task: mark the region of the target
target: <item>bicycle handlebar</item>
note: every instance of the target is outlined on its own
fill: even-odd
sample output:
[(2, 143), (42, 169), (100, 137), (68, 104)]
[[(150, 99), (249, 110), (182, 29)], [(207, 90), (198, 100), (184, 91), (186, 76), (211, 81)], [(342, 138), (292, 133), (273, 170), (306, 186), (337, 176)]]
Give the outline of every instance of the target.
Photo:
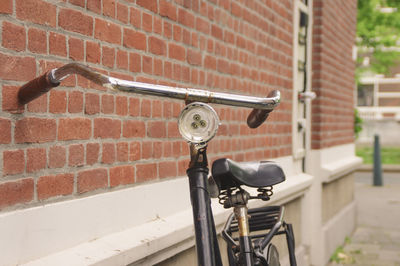
[(18, 93), (18, 97), (21, 104), (26, 104), (38, 97), (47, 92), (52, 88), (58, 86), (62, 80), (71, 74), (78, 74), (90, 80), (99, 85), (115, 90), (130, 92), (134, 93), (180, 99), (187, 101), (196, 101), (242, 107), (254, 108), (247, 118), (247, 123), (250, 128), (256, 128), (262, 124), (267, 118), (269, 114), (280, 102), (280, 92), (276, 90), (270, 92), (268, 96), (265, 98), (207, 91), (187, 88), (181, 88), (143, 83), (123, 80), (107, 76), (91, 69), (81, 64), (75, 63), (71, 63), (58, 68), (50, 70), (41, 76), (27, 83), (21, 87)]

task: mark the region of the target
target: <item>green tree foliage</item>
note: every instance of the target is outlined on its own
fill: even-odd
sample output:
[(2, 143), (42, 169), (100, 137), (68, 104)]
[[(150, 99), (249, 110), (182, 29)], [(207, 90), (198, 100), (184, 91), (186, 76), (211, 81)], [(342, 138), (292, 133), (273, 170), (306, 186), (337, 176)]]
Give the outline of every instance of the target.
[(400, 58), (400, 52), (391, 49), (396, 46), (399, 47), (400, 37), (400, 0), (358, 0), (357, 29), (357, 33), (358, 41), (357, 45), (361, 48), (361, 52), (365, 52), (364, 48), (373, 48), (370, 65), (368, 68), (360, 68), (359, 71), (372, 71), (376, 73), (388, 74), (389, 68), (395, 64)]

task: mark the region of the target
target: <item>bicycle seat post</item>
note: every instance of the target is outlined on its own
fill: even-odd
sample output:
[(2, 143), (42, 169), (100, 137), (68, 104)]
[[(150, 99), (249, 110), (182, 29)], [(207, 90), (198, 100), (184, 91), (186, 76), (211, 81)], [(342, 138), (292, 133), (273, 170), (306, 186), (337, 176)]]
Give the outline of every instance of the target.
[(228, 194), (224, 203), (224, 208), (230, 207), (234, 207), (234, 213), (238, 226), (239, 239), (240, 247), (240, 255), (239, 259), (240, 265), (254, 265), (253, 256), (253, 249), (250, 236), (249, 218), (248, 213), (247, 203), (250, 198), (250, 194), (246, 191), (240, 188), (235, 194), (228, 193)]

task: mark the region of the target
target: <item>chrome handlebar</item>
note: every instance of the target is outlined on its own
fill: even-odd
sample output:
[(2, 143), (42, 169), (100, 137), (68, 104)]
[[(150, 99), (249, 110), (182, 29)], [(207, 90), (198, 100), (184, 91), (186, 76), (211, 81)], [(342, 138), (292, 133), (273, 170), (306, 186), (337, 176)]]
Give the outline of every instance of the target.
[(136, 93), (146, 95), (150, 95), (184, 100), (188, 102), (198, 101), (199, 102), (221, 104), (242, 107), (254, 108), (247, 120), (249, 127), (254, 128), (259, 126), (266, 119), (268, 115), (280, 102), (280, 92), (276, 90), (270, 92), (270, 94), (265, 98), (241, 95), (207, 91), (203, 90), (158, 85), (129, 81), (107, 76), (78, 63), (71, 63), (52, 70), (21, 87), (19, 93), (19, 99), (22, 104), (25, 104), (50, 90), (52, 88), (58, 86), (63, 79), (72, 74), (78, 74), (99, 85), (115, 90)]

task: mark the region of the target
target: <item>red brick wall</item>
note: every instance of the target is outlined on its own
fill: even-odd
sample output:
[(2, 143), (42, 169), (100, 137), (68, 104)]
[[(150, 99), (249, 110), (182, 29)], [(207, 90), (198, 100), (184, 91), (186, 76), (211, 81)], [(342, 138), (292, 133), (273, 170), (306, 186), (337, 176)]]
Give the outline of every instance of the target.
[(264, 96), (272, 89), (280, 89), (283, 97), (281, 107), (269, 117), (270, 123), (255, 130), (248, 129), (244, 121), (249, 111), (241, 108), (216, 107), (223, 123), (216, 138), (209, 147), (211, 160), (223, 156), (241, 160), (255, 160), (289, 155), (291, 151), (292, 23), (292, 0), (269, 1), (265, 4), (255, 0), (238, 1), (134, 0), (68, 0), (61, 1), (39, 0), (2, 0), (0, 4), (0, 86), (1, 90), (0, 145), (0, 209), (4, 211), (59, 200), (64, 200), (103, 192), (152, 180), (182, 176), (188, 163), (188, 148), (177, 131), (176, 118), (183, 106), (182, 102), (145, 97), (124, 93), (112, 93), (79, 77), (72, 76), (63, 81), (61, 86), (25, 106), (18, 106), (16, 95), (18, 87), (47, 70), (75, 60), (114, 76), (130, 80)]
[(312, 69), (313, 69), (312, 90), (316, 92), (317, 96), (312, 105), (312, 149), (318, 149), (325, 148), (341, 144), (350, 143), (354, 141), (354, 134), (353, 125), (355, 79), (354, 81), (355, 62), (352, 59), (352, 48), (355, 43), (355, 34), (357, 3), (357, 0), (347, 1), (349, 0), (332, 1), (314, 0), (313, 54)]

